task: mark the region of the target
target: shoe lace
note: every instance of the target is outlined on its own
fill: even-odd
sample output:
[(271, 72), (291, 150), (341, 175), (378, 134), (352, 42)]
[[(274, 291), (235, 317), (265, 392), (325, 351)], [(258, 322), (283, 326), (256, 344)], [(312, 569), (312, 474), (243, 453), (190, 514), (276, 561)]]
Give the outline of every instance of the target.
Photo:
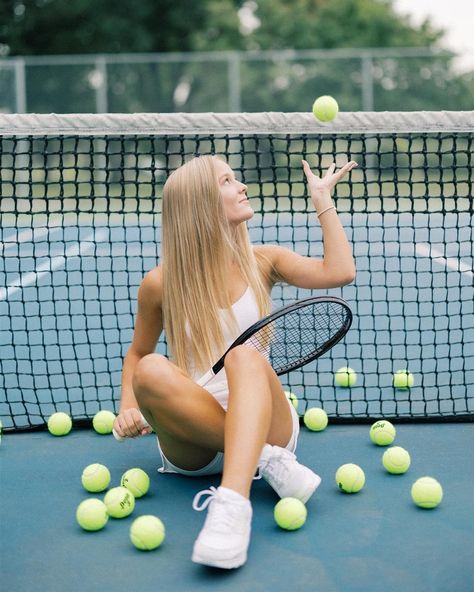
[(284, 453), (280, 454), (277, 460), (272, 462), (272, 457), (261, 462), (258, 466), (256, 476), (253, 478), (256, 480), (260, 479), (264, 476), (271, 479), (282, 480), (282, 473), (286, 472), (288, 461), (292, 461), (297, 458), (294, 454), (285, 449)]
[[(206, 509), (212, 501), (218, 497), (217, 489), (213, 486), (211, 486), (210, 489), (203, 490), (197, 493), (194, 498), (192, 504), (193, 509), (197, 511), (202, 511)], [(199, 505), (199, 501), (206, 495), (209, 496), (201, 503), (203, 504)]]
[[(213, 530), (218, 531), (228, 532), (228, 529), (234, 527), (235, 518), (231, 504), (222, 503), (224, 500), (215, 487), (211, 485), (210, 489), (203, 490), (195, 495), (192, 505), (193, 509), (197, 511), (204, 511), (213, 501), (217, 502), (210, 506), (208, 517), (212, 520)], [(204, 496), (207, 496), (201, 504), (200, 501)]]

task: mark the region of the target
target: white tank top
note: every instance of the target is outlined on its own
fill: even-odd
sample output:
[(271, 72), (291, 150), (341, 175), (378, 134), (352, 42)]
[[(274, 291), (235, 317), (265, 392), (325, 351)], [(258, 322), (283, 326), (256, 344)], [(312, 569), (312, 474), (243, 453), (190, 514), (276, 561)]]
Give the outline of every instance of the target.
[[(223, 322), (222, 327), (225, 345), (225, 350), (231, 345), (238, 335), (260, 319), (260, 315), (257, 302), (254, 294), (249, 285), (243, 295), (231, 306), (237, 323), (238, 330), (237, 334), (229, 329), (224, 321), (225, 311), (222, 311)], [(225, 369), (221, 369), (207, 384), (205, 388), (212, 394), (225, 409), (227, 408), (228, 388)], [(191, 371), (192, 378), (197, 381), (203, 373)], [(191, 359), (191, 368), (194, 366)]]

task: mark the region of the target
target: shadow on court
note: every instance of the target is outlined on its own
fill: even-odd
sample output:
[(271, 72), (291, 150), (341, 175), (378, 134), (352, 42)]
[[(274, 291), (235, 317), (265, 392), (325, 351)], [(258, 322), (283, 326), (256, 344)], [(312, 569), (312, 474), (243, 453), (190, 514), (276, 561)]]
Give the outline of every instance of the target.
[[(412, 455), (412, 465), (405, 475), (388, 475), (380, 464), (384, 449), (369, 443), (368, 426), (331, 426), (322, 433), (308, 433), (303, 427), (298, 448), (300, 459), (323, 477), (322, 485), (308, 504), (308, 522), (297, 532), (282, 531), (273, 522), (273, 507), (278, 498), (264, 481), (255, 481), (252, 493), (254, 513), (252, 541), (247, 564), (241, 569), (228, 572), (195, 565), (190, 560), (192, 546), (206, 516), (191, 509), (194, 494), (219, 482), (217, 477), (190, 478), (156, 473), (159, 459), (153, 436), (119, 445), (111, 436), (100, 436), (89, 430), (75, 430), (68, 437), (56, 438), (46, 433), (4, 435), (0, 451), (2, 467), (1, 507), (1, 556), (3, 589), (11, 591), (47, 592), (84, 590), (106, 592), (114, 590), (168, 591), (231, 590), (242, 592), (304, 590), (327, 592), (385, 591), (422, 592), (446, 591), (461, 592), (473, 590), (474, 506), (473, 424), (399, 425), (395, 444), (405, 447)], [(83, 532), (75, 523), (75, 509), (81, 500), (95, 495), (83, 491), (80, 480), (83, 468), (94, 461), (106, 464), (112, 473), (112, 485), (117, 485), (124, 470), (138, 465), (150, 474), (152, 481), (149, 495), (137, 500), (134, 514), (122, 520), (110, 519), (104, 530), (94, 533)], [(139, 552), (129, 542), (128, 531), (133, 518), (143, 514), (156, 514), (166, 523), (166, 542), (153, 552)], [(415, 479), (426, 474), (437, 478), (444, 487), (444, 502), (435, 510), (421, 510), (411, 503), (410, 488)], [(347, 495), (339, 492), (333, 479), (336, 468), (347, 461), (359, 464), (366, 473), (366, 486), (359, 494)]]

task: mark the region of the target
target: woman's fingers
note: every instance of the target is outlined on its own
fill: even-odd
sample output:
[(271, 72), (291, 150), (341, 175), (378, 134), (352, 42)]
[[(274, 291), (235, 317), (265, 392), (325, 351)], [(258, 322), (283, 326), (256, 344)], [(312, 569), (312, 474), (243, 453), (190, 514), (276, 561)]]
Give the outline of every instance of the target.
[(151, 429), (141, 413), (139, 409), (132, 408), (134, 409), (128, 409), (117, 417), (114, 427), (119, 436), (124, 437), (134, 437), (147, 434), (151, 432)]

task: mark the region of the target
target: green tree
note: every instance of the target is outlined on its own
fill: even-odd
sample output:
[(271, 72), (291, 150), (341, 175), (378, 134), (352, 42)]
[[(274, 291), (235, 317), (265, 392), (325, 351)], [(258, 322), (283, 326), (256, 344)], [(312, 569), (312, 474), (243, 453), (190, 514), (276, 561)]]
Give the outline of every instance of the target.
[(10, 55), (35, 55), (92, 53), (193, 51), (192, 39), (195, 24), (205, 22), (206, 2), (190, 0), (142, 0), (138, 2), (130, 0), (3, 0), (0, 11), (0, 43), (7, 47)]

